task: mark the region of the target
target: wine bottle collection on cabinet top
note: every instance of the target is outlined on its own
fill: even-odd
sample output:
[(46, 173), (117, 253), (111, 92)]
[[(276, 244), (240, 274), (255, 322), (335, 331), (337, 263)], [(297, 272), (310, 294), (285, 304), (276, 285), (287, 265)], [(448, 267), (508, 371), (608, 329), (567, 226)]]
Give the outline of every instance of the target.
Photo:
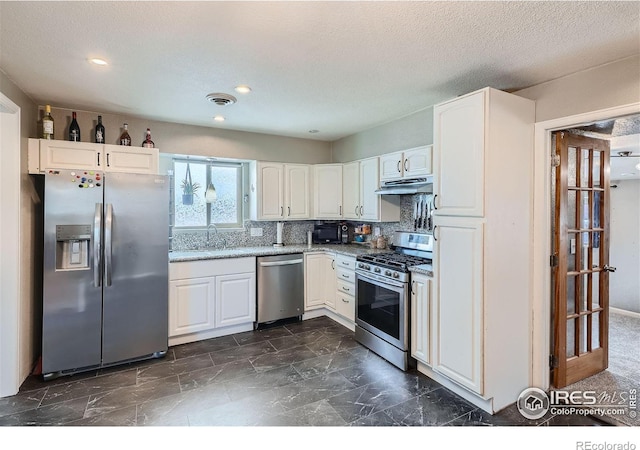
[[(41, 138), (54, 140), (54, 120), (51, 114), (51, 105), (45, 105), (44, 114), (42, 119)], [(81, 142), (81, 133), (77, 118), (77, 113), (73, 110), (71, 122), (68, 129), (68, 141)], [(102, 117), (100, 114), (97, 119), (97, 123), (93, 131), (93, 142), (100, 144), (107, 144), (105, 127), (102, 122)], [(131, 146), (131, 136), (129, 135), (128, 124), (124, 123), (122, 132), (117, 142), (120, 145)], [(149, 148), (154, 148), (155, 144), (151, 138), (151, 133), (150, 128), (146, 128), (145, 137), (140, 147)]]

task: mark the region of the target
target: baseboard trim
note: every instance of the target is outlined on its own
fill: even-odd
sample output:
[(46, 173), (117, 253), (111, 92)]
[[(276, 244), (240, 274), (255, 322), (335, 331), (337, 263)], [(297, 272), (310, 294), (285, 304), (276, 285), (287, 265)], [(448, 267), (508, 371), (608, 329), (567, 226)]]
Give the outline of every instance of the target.
[(635, 312), (617, 308), (613, 307), (609, 307), (610, 312), (618, 313), (619, 314), (640, 319), (640, 313)]

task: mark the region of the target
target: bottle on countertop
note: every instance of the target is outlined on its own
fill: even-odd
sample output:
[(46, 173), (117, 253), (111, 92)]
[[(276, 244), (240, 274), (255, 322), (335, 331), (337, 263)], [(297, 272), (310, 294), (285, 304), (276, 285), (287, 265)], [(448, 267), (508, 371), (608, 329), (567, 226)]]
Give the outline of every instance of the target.
[(151, 133), (149, 128), (147, 128), (146, 133), (146, 137), (141, 146), (145, 148), (153, 148), (155, 147), (154, 143), (151, 139)]
[(105, 142), (105, 128), (102, 123), (102, 116), (99, 115), (97, 124), (95, 128), (95, 132), (94, 135), (95, 139), (95, 143), (104, 144)]
[(53, 119), (51, 115), (51, 109), (50, 105), (45, 105), (45, 113), (42, 120), (42, 139), (54, 139), (54, 123)]
[(77, 121), (76, 112), (72, 112), (72, 120), (69, 127), (68, 139), (69, 141), (80, 142), (80, 128)]
[(131, 138), (128, 132), (128, 124), (124, 122), (123, 127), (124, 129), (119, 139), (119, 145), (130, 146), (131, 146)]

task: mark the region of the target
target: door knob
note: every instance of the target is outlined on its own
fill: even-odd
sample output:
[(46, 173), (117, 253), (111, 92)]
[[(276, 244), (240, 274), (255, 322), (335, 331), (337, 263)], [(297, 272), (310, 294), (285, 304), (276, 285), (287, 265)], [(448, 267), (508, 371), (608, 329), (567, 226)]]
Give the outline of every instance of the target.
[(614, 272), (618, 269), (617, 268), (612, 266), (606, 265), (604, 265), (603, 268), (604, 271), (609, 272)]

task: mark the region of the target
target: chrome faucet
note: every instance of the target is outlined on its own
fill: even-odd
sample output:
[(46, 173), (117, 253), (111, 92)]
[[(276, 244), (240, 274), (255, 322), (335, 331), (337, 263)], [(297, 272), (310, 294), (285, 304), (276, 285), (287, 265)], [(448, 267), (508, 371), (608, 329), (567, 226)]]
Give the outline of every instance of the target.
[(210, 223), (207, 227), (207, 245), (211, 244), (210, 243), (210, 231), (212, 227), (214, 229), (216, 234), (218, 233), (218, 230), (214, 223)]

